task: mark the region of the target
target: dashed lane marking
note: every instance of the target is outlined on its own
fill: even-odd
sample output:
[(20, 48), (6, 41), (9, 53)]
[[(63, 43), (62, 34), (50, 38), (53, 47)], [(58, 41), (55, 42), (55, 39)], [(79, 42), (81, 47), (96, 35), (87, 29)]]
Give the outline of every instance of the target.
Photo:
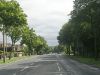
[[(61, 72), (61, 69), (58, 62), (57, 65), (59, 72)], [(62, 74), (60, 73), (60, 75), (64, 75)]]
[(60, 73), (61, 69), (59, 65), (59, 63), (57, 63), (57, 66)]

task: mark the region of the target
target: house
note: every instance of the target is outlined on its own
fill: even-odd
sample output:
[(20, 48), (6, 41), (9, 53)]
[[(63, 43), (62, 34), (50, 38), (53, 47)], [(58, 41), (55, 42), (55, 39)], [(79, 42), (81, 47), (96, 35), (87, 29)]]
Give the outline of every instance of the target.
[[(14, 54), (16, 56), (22, 56), (23, 54), (23, 52), (21, 50), (22, 47), (19, 45), (15, 45), (15, 49)], [(7, 43), (5, 46), (5, 51), (7, 52), (11, 52), (12, 50), (12, 44), (11, 43)], [(3, 42), (0, 42), (0, 53), (2, 57), (2, 53), (4, 49), (3, 48)], [(7, 56), (9, 55), (8, 53)]]
[(19, 57), (23, 56), (22, 48), (23, 47), (19, 45), (15, 45), (15, 48), (16, 56), (20, 56)]

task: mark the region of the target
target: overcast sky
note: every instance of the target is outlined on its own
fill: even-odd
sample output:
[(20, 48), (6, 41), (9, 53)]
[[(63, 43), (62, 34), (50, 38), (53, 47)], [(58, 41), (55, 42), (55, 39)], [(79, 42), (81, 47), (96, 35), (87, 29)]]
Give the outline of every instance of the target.
[(57, 38), (59, 31), (64, 23), (68, 21), (69, 17), (68, 15), (73, 8), (73, 0), (17, 0), (20, 4), (26, 14), (27, 14), (28, 18), (28, 22), (29, 26), (35, 30), (37, 34), (43, 36), (47, 41), (49, 45), (56, 45), (58, 44), (57, 39)]

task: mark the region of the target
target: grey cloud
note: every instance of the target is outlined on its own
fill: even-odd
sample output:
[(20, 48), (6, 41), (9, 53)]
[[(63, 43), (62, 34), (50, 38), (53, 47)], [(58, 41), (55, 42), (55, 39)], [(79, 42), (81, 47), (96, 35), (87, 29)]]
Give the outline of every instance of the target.
[(31, 28), (34, 28), (37, 34), (43, 36), (47, 41), (49, 45), (57, 45), (58, 43), (56, 38), (58, 35), (58, 33), (64, 23), (67, 22), (70, 17), (68, 15), (73, 8), (72, 6), (73, 4), (72, 5), (73, 0), (18, 0), (18, 1), (23, 9), (24, 9), (25, 12), (28, 16), (28, 23)]

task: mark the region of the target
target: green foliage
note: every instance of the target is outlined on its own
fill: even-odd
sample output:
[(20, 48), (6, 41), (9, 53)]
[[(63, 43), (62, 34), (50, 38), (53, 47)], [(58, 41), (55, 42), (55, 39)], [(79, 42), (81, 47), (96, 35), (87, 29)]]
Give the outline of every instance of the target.
[(55, 46), (53, 52), (56, 53), (60, 53), (64, 51), (64, 46), (62, 45), (57, 45), (59, 46)]
[(37, 54), (41, 54), (46, 53), (46, 48), (47, 50), (48, 46), (46, 42), (43, 37), (39, 36), (37, 36), (37, 39), (35, 45), (35, 49)]
[(0, 54), (4, 53), (2, 52), (4, 51), (0, 50)]
[(22, 50), (21, 50), (23, 53), (23, 55), (28, 55), (28, 48), (24, 43)]
[(90, 65), (94, 65), (96, 67), (100, 68), (100, 60), (96, 61), (92, 58), (90, 58), (79, 56), (67, 56), (74, 60), (76, 60), (82, 63), (84, 63)]
[(22, 33), (22, 37), (21, 44), (26, 44), (29, 50), (28, 53), (31, 54), (29, 53), (33, 52), (34, 43), (36, 36), (36, 35), (33, 29), (29, 29), (29, 27), (25, 26), (24, 25)]
[(8, 1), (5, 0), (1, 0), (0, 3), (0, 18), (3, 20), (1, 22), (4, 26), (5, 24), (5, 27), (14, 25), (15, 26), (22, 25), (26, 25), (27, 23), (26, 19), (26, 15), (24, 14), (22, 9), (18, 3), (18, 2), (14, 0)]
[(34, 30), (29, 28), (30, 27), (25, 26), (23, 30), (22, 38), (21, 43), (22, 44), (26, 44), (28, 48), (28, 52), (29, 54), (33, 54), (35, 52), (38, 54), (43, 54), (45, 52), (46, 48), (48, 48), (47, 44), (43, 37), (39, 36), (36, 35)]
[(19, 41), (22, 35), (22, 28), (21, 27), (23, 26), (19, 26), (15, 27), (16, 26), (12, 27), (14, 26), (10, 26), (9, 30), (8, 28), (6, 33), (10, 38), (11, 36), (12, 43), (14, 44), (18, 41)]
[(48, 46), (46, 42), (43, 37), (39, 36), (37, 36), (35, 32), (32, 28), (30, 29), (27, 25), (27, 21), (26, 17), (27, 17), (25, 13), (23, 11), (19, 4), (16, 0), (0, 0), (0, 27), (4, 26), (3, 27), (3, 28), (0, 29), (0, 31), (6, 32), (4, 33), (9, 36), (11, 38), (12, 44), (12, 50), (14, 50), (13, 47), (17, 41), (21, 40), (21, 44), (26, 44), (27, 48), (25, 49), (24, 50), (25, 53), (32, 54), (35, 52), (37, 52), (37, 54), (42, 53), (43, 53), (47, 52), (48, 48)]
[[(59, 44), (66, 46), (66, 50), (68, 48), (69, 50), (69, 52), (72, 48), (74, 55), (88, 56), (98, 58), (100, 53), (100, 46), (99, 48), (100, 42), (100, 24), (99, 26), (100, 22), (100, 1), (98, 0), (75, 0), (74, 3), (74, 8), (72, 12), (71, 10), (70, 16), (71, 14), (71, 18), (68, 23), (65, 24), (62, 28), (59, 33), (59, 35), (57, 39), (59, 40)], [(70, 50), (69, 48), (71, 48)]]

